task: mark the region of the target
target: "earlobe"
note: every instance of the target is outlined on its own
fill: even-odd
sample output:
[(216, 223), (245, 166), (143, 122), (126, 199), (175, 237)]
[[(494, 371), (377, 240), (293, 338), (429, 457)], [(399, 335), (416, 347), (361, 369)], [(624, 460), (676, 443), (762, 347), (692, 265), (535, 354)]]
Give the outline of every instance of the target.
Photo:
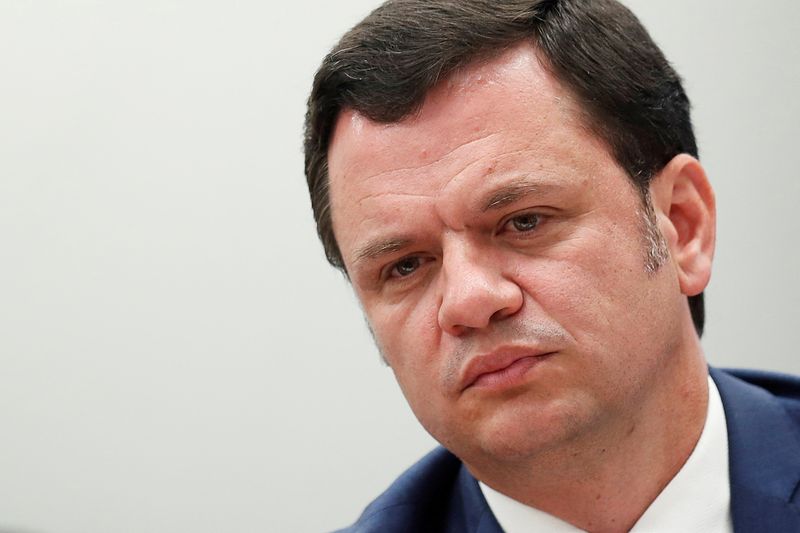
[(687, 154), (681, 154), (672, 159), (653, 180), (650, 187), (651, 196), (659, 227), (668, 245), (672, 259), (677, 269), (681, 291), (689, 297), (702, 293), (709, 281), (715, 245), (716, 225), (716, 213), (714, 193), (704, 169), (697, 159)]

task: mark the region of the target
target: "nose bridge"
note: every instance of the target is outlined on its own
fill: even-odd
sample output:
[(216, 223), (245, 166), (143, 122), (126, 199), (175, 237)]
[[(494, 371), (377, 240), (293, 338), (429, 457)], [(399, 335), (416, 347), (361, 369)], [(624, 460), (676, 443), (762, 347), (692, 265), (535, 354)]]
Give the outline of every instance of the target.
[(439, 324), (444, 331), (457, 336), (467, 330), (484, 328), (494, 320), (504, 318), (517, 312), (523, 303), (522, 289), (504, 270), (504, 264), (491, 247), (486, 247), (462, 234), (449, 236), (443, 247), (443, 274), (441, 280), (441, 302), (439, 312)]

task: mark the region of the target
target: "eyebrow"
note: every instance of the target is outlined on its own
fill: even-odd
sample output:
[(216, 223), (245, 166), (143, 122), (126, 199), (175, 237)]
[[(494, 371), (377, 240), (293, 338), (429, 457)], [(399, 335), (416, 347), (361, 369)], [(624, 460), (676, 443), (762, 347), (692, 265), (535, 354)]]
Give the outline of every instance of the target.
[(534, 194), (540, 194), (550, 186), (539, 183), (532, 183), (524, 179), (520, 179), (491, 192), (479, 205), (483, 206), (481, 210), (484, 213), (491, 210), (501, 209), (527, 196)]
[(391, 238), (387, 239), (380, 239), (373, 241), (358, 249), (356, 253), (355, 262), (359, 262), (370, 259), (375, 259), (390, 254), (394, 253), (410, 245), (411, 240), (403, 238)]

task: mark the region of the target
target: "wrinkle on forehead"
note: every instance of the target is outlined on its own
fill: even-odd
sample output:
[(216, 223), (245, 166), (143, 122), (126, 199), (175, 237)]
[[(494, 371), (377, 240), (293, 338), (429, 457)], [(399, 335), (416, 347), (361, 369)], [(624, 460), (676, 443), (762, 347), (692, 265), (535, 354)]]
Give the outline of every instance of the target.
[(393, 192), (384, 192), (367, 195), (359, 199), (356, 203), (360, 205), (369, 200), (395, 197), (404, 198), (416, 198), (422, 200), (427, 200), (431, 198), (430, 194), (415, 193)]
[[(488, 177), (497, 171), (498, 167), (502, 167), (502, 162), (511, 157), (523, 155), (531, 149), (528, 145), (519, 148), (502, 151), (481, 152), (475, 154), (473, 159), (461, 164), (459, 168), (439, 169), (438, 166), (447, 166), (446, 155), (440, 159), (427, 164), (416, 167), (406, 167), (395, 169), (390, 169), (362, 178), (362, 183), (389, 176), (402, 179), (414, 178), (419, 179), (444, 179), (443, 188), (455, 179), (477, 166), (482, 166), (486, 168), (482, 173), (484, 177)], [(447, 155), (458, 156), (461, 149), (473, 148), (476, 143), (501, 135), (501, 132), (495, 132), (481, 138), (473, 140), (452, 149)], [(432, 169), (429, 174), (420, 173), (426, 169)]]

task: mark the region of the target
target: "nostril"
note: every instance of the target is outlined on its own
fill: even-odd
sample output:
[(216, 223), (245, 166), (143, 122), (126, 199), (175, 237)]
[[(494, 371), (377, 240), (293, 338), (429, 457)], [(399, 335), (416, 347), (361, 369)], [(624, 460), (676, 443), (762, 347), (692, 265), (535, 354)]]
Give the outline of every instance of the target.
[(498, 321), (508, 317), (512, 315), (513, 313), (507, 308), (505, 309), (501, 309), (495, 312), (491, 317), (491, 321)]

